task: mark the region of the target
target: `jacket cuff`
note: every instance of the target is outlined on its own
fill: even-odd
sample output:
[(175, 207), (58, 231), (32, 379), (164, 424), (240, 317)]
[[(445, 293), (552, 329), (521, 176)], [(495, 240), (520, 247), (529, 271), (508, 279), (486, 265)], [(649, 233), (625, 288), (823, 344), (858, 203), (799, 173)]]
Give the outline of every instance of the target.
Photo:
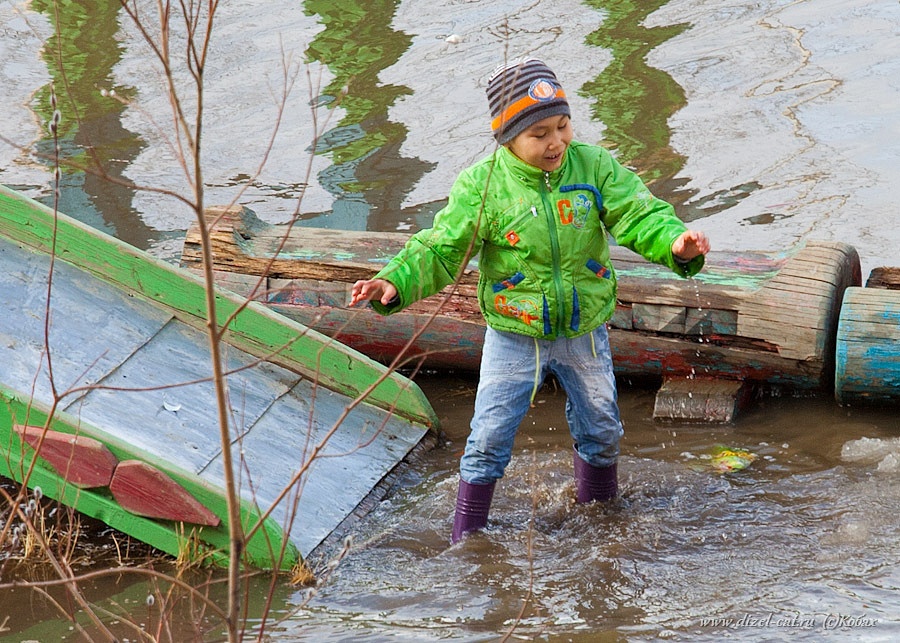
[(701, 254), (689, 260), (683, 260), (677, 257), (673, 253), (672, 257), (673, 261), (673, 268), (676, 273), (683, 277), (690, 277), (695, 275), (701, 271), (705, 264), (705, 256)]
[(388, 315), (401, 309), (401, 298), (399, 294), (396, 294), (386, 305), (381, 303), (380, 301), (374, 301), (370, 302), (373, 309), (381, 315)]

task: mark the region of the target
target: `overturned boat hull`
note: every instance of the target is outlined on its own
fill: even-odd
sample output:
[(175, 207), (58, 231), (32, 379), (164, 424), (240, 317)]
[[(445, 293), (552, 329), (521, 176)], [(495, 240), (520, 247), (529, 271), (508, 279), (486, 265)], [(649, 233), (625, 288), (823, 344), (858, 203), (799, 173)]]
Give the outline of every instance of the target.
[(291, 568), (334, 533), (437, 424), (435, 413), (416, 385), (361, 354), (266, 308), (226, 292), (217, 293), (222, 358), (227, 372), (229, 438), (223, 443), (213, 383), (203, 283), (193, 274), (163, 262), (5, 188), (0, 188), (0, 300), (5, 308), (0, 318), (0, 358), (5, 367), (0, 378), (0, 473), (75, 508), (166, 552), (225, 562), (229, 552), (224, 445), (229, 446), (240, 499), (245, 563), (258, 567)]

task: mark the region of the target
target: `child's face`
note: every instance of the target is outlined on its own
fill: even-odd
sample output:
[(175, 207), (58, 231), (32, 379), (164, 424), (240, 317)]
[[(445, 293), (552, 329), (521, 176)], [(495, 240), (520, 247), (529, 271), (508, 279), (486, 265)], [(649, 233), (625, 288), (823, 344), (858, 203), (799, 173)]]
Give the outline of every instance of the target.
[(521, 132), (511, 141), (507, 145), (509, 150), (524, 162), (548, 172), (556, 170), (562, 163), (565, 152), (573, 137), (573, 132), (570, 119), (567, 115), (550, 116), (537, 122)]

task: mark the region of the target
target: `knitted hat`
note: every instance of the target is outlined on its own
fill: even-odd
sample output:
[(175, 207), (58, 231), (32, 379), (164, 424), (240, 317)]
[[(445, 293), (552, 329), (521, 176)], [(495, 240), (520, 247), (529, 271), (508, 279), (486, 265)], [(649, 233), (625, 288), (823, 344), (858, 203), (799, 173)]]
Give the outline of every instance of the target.
[(495, 138), (501, 145), (507, 143), (524, 130), (539, 121), (550, 116), (561, 115), (571, 116), (566, 96), (555, 75), (543, 62), (533, 58), (526, 58), (498, 67), (489, 78), (486, 91), (492, 118), (492, 131)]

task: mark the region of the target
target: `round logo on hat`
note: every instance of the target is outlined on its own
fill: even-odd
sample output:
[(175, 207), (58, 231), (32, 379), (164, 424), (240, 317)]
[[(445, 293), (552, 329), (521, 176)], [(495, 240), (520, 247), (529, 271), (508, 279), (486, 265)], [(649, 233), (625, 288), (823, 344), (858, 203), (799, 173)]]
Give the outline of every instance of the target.
[(552, 81), (542, 78), (532, 81), (528, 91), (529, 96), (535, 100), (540, 101), (547, 101), (553, 99), (556, 94), (556, 88)]

